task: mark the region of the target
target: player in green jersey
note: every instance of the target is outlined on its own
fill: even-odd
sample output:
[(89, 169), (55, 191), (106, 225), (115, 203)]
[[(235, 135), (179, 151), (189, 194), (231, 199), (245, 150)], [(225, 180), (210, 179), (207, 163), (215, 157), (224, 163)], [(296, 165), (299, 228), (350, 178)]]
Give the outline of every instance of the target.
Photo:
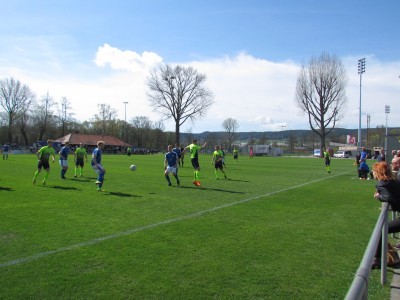
[(330, 168), (330, 155), (329, 150), (328, 152), (326, 148), (323, 148), (324, 161), (325, 161), (326, 170), (329, 174), (331, 173)]
[(238, 163), (238, 156), (239, 152), (237, 148), (235, 147), (233, 151), (233, 157), (235, 161), (236, 159), (236, 163)]
[(216, 179), (218, 179), (218, 175), (217, 172), (219, 168), (224, 175), (225, 180), (227, 178), (226, 174), (223, 169), (223, 156), (224, 158), (223, 152), (218, 145), (216, 147), (215, 145), (215, 150), (213, 153), (211, 164), (214, 164), (215, 168), (215, 175)]
[(194, 179), (193, 184), (197, 185), (195, 186), (199, 186), (201, 185), (199, 180), (200, 164), (199, 166), (198, 155), (198, 151), (202, 149), (202, 148), (206, 146), (206, 142), (201, 146), (197, 145), (197, 139), (194, 139), (191, 144), (186, 147), (185, 147), (183, 152), (187, 149), (189, 149), (190, 152), (192, 165), (194, 169)]
[(50, 166), (49, 161), (51, 156), (53, 164), (55, 160), (55, 151), (53, 147), (52, 146), (53, 140), (47, 140), (47, 146), (44, 146), (39, 149), (36, 154), (37, 154), (38, 160), (38, 169), (35, 173), (32, 182), (34, 185), (36, 182), (36, 178), (43, 168), (45, 171), (44, 180), (43, 178), (42, 184), (46, 184), (46, 181), (49, 175), (50, 170)]
[(80, 169), (80, 177), (84, 176), (83, 175), (83, 172), (84, 162), (87, 162), (87, 152), (85, 148), (83, 146), (81, 142), (79, 145), (80, 146), (76, 148), (74, 158), (75, 166), (75, 170), (74, 177), (77, 177), (77, 171), (79, 167)]

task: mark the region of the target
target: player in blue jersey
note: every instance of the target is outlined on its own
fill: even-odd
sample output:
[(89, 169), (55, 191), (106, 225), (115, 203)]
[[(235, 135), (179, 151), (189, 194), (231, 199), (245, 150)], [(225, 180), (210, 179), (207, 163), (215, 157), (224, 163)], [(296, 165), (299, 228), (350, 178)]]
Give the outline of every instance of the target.
[(173, 175), (176, 179), (177, 185), (178, 187), (180, 183), (177, 172), (178, 164), (179, 159), (177, 153), (173, 151), (172, 145), (168, 145), (168, 146), (167, 150), (169, 151), (165, 154), (164, 167), (164, 174), (169, 186), (172, 186), (171, 182), (170, 177), (169, 175)]
[(178, 174), (178, 168), (180, 165), (180, 161), (182, 157), (182, 153), (180, 148), (178, 144), (175, 144), (175, 147), (171, 150), (176, 153), (178, 157), (178, 161), (177, 166), (176, 174)]
[(10, 147), (8, 143), (6, 143), (5, 145), (4, 143), (3, 150), (3, 160), (8, 160), (9, 149)]
[(68, 155), (70, 151), (69, 144), (69, 142), (65, 142), (64, 146), (61, 149), (59, 153), (60, 157), (59, 159), (59, 163), (61, 167), (61, 178), (64, 179), (66, 178), (65, 175), (68, 169)]
[(102, 151), (104, 148), (104, 141), (98, 141), (97, 144), (97, 148), (94, 149), (92, 153), (92, 158), (91, 165), (94, 170), (98, 175), (97, 181), (95, 183), (98, 187), (97, 186), (97, 191), (103, 191), (102, 188), (106, 171), (106, 169), (102, 166), (101, 162), (102, 158)]

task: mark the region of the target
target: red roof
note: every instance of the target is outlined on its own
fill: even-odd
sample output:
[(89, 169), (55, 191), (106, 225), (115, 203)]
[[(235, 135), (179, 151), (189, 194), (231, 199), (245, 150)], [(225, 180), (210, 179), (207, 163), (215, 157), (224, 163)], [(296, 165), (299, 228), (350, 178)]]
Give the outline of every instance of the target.
[(72, 145), (77, 145), (81, 143), (84, 145), (97, 145), (98, 140), (99, 141), (103, 141), (105, 142), (105, 146), (131, 146), (126, 143), (112, 136), (101, 135), (81, 134), (70, 133), (62, 137), (55, 140), (56, 142), (60, 142), (63, 143), (68, 142)]

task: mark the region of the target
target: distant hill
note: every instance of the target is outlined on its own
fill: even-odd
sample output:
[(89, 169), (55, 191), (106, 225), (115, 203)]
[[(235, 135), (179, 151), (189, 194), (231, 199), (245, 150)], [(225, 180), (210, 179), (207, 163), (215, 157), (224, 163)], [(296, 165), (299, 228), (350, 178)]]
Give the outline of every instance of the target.
[[(275, 131), (253, 132), (237, 132), (237, 139), (242, 140), (256, 139), (257, 140), (263, 138), (264, 136), (269, 140), (279, 140), (283, 138), (285, 139), (289, 136), (294, 136), (300, 138), (305, 136), (309, 136), (316, 133), (311, 130), (305, 130), (293, 130)], [(333, 135), (336, 136), (344, 136), (348, 135), (357, 136), (358, 134), (358, 129), (335, 128), (329, 136)], [(201, 133), (195, 134), (190, 134), (199, 139), (205, 139), (211, 132), (206, 131)], [(213, 132), (213, 134), (224, 134), (227, 132), (221, 131), (217, 132)], [(362, 129), (362, 135), (366, 134), (366, 129)], [(183, 133), (182, 136), (184, 137), (189, 134)]]

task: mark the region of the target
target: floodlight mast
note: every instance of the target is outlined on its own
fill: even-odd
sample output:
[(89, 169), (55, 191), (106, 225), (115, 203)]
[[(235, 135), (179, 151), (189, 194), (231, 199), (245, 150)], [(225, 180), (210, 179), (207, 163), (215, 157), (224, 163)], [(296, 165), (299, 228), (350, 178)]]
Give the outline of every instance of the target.
[(362, 78), (362, 74), (365, 73), (365, 58), (363, 58), (358, 60), (358, 73), (360, 76), (360, 90), (359, 109), (359, 120), (358, 137), (357, 146), (360, 147), (361, 147), (362, 142), (361, 139), (361, 88)]

